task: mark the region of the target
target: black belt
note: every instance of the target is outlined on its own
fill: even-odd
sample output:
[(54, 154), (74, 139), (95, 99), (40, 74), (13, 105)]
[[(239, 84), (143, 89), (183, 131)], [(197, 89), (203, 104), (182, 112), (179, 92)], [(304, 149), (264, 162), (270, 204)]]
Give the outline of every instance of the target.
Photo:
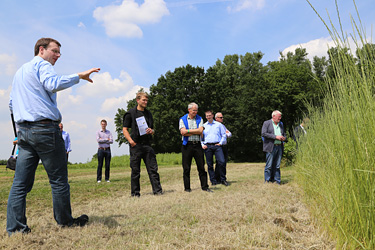
[(99, 149), (104, 150), (110, 149), (110, 147), (99, 147)]
[(283, 144), (274, 144), (274, 146), (281, 146)]
[(50, 119), (42, 119), (44, 120), (34, 121), (25, 121), (20, 124), (30, 124), (28, 125), (37, 124), (54, 124), (54, 123), (58, 124), (61, 122), (59, 121), (54, 121)]
[(219, 143), (220, 142), (215, 142), (217, 143), (206, 143), (206, 145), (215, 145)]
[(194, 144), (200, 144), (200, 141), (188, 141), (187, 143), (188, 145), (191, 144), (189, 145)]

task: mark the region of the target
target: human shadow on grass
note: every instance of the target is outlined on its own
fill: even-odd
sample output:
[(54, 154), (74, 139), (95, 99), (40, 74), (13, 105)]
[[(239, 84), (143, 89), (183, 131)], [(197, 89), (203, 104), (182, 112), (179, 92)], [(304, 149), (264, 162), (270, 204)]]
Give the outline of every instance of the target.
[(113, 215), (111, 216), (90, 216), (89, 219), (89, 224), (95, 223), (96, 224), (102, 224), (108, 227), (109, 228), (114, 228), (120, 226), (120, 225), (116, 220), (115, 218), (124, 217), (128, 217), (125, 215)]

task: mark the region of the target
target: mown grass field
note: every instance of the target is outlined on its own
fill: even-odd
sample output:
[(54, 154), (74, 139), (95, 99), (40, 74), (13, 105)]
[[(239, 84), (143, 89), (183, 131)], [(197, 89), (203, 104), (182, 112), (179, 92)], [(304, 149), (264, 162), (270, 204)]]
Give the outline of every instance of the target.
[(130, 165), (116, 166), (111, 169), (111, 183), (96, 183), (96, 168), (73, 166), (69, 170), (73, 216), (78, 216), (84, 213), (90, 217), (88, 225), (82, 228), (60, 228), (53, 219), (51, 193), (47, 177), (43, 167), (38, 167), (35, 184), (27, 199), (27, 210), (28, 224), (32, 232), (26, 235), (18, 234), (8, 237), (6, 230), (6, 210), (7, 198), (12, 182), (13, 172), (5, 171), (5, 167), (0, 167), (0, 230), (0, 249), (223, 249), (334, 249), (335, 245), (315, 224), (303, 202), (299, 187), (294, 183), (295, 169), (291, 167), (281, 169), (283, 185), (263, 184), (263, 163), (248, 163), (234, 164), (230, 163), (227, 170), (230, 186), (226, 187), (222, 185), (211, 187), (215, 193), (201, 192), (196, 167), (192, 168), (191, 176), (193, 192), (189, 193), (183, 192), (182, 169), (181, 165), (173, 165), (159, 166), (161, 181), (165, 194), (161, 196), (153, 196), (146, 169), (142, 167), (141, 182), (141, 198), (130, 198)]

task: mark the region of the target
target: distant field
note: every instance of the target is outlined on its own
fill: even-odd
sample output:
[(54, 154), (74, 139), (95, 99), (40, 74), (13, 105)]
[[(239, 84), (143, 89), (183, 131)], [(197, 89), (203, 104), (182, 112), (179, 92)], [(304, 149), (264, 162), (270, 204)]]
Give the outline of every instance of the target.
[(69, 171), (73, 216), (78, 216), (84, 213), (89, 215), (90, 219), (88, 225), (82, 228), (60, 228), (53, 219), (51, 193), (46, 174), (42, 167), (37, 171), (35, 184), (27, 199), (27, 208), (28, 224), (33, 232), (27, 235), (17, 234), (9, 238), (5, 230), (7, 197), (10, 189), (14, 172), (6, 171), (4, 166), (0, 167), (0, 239), (0, 249), (335, 249), (335, 244), (315, 226), (311, 217), (301, 199), (300, 189), (294, 181), (295, 170), (290, 167), (282, 169), (283, 185), (263, 184), (263, 164), (242, 163), (240, 164), (229, 164), (227, 174), (231, 185), (227, 187), (220, 185), (212, 187), (215, 193), (207, 193), (200, 190), (197, 169), (193, 166), (191, 175), (193, 193), (183, 192), (182, 169), (181, 165), (166, 165), (159, 168), (162, 184), (165, 194), (161, 196), (153, 196), (146, 169), (143, 167), (141, 175), (141, 198), (130, 198), (130, 169), (128, 165), (112, 167), (111, 172), (111, 183), (96, 183), (96, 169), (77, 166), (71, 167)]

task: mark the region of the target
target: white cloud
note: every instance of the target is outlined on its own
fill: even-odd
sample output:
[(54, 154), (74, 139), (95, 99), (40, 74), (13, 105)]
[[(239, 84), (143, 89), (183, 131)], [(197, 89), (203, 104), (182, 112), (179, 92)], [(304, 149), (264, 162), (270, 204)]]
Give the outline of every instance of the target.
[(0, 114), (6, 114), (6, 113), (10, 114), (9, 107), (9, 98), (11, 90), (11, 85), (9, 85), (8, 89), (0, 89)]
[(76, 106), (81, 105), (83, 101), (83, 97), (80, 95), (72, 95), (72, 88), (67, 88), (69, 89), (66, 89), (57, 93), (57, 97), (58, 105), (59, 108), (63, 108), (71, 106)]
[[(87, 124), (80, 123), (76, 121), (70, 121), (69, 120), (68, 125), (72, 128), (75, 128), (77, 131), (82, 132), (80, 131), (87, 129), (87, 127), (88, 129)], [(64, 124), (64, 128), (67, 125), (67, 124)]]
[(85, 96), (94, 96), (98, 98), (102, 97), (105, 98), (109, 96), (113, 96), (114, 93), (124, 92), (133, 86), (133, 80), (129, 74), (125, 71), (121, 71), (119, 78), (112, 79), (112, 78), (109, 72), (107, 72), (96, 74), (92, 77), (93, 83), (87, 83), (78, 88), (78, 92)]
[(322, 57), (325, 56), (328, 60), (328, 56), (327, 52), (330, 46), (331, 47), (335, 47), (335, 43), (334, 42), (330, 37), (325, 37), (327, 38), (323, 38), (312, 40), (306, 43), (302, 43), (297, 45), (292, 45), (288, 47), (282, 51), (282, 54), (285, 55), (289, 52), (293, 52), (294, 53), (296, 48), (305, 48), (307, 53), (308, 53), (307, 58), (311, 61), (312, 61), (314, 56)]
[(262, 9), (265, 5), (265, 0), (239, 0), (234, 7), (229, 6), (227, 9), (230, 12), (238, 12), (244, 10), (257, 10)]
[(126, 108), (127, 104), (128, 101), (134, 99), (136, 95), (137, 92), (142, 88), (143, 88), (145, 92), (149, 92), (149, 88), (144, 87), (137, 85), (136, 85), (123, 96), (117, 98), (115, 97), (106, 99), (103, 103), (101, 107), (101, 111), (103, 112), (107, 112), (111, 110), (115, 110), (119, 107), (123, 107)]
[(195, 8), (192, 6), (199, 4), (205, 4), (216, 3), (227, 2), (231, 2), (235, 0), (186, 0), (184, 1), (179, 1), (169, 2), (168, 5), (170, 7), (178, 7), (187, 6), (190, 8)]
[(0, 54), (0, 75), (4, 75), (13, 76), (15, 73), (17, 69), (16, 66), (16, 57), (13, 53), (13, 55), (4, 54)]
[[(313, 57), (316, 56), (321, 57), (325, 56), (328, 60), (328, 55), (327, 53), (328, 49), (333, 47), (337, 47), (336, 43), (330, 38), (332, 37), (327, 37), (323, 38), (312, 40), (306, 43), (302, 43), (297, 45), (292, 45), (288, 47), (282, 51), (283, 55), (285, 55), (289, 52), (293, 52), (294, 53), (296, 48), (306, 48), (306, 52), (308, 53), (307, 58), (311, 61), (313, 61)], [(350, 52), (354, 57), (357, 47), (362, 47), (361, 41), (356, 44), (351, 38), (346, 41), (345, 45), (345, 47), (349, 47), (350, 51)], [(342, 43), (341, 46), (344, 46)]]
[(80, 22), (77, 26), (80, 28), (86, 28), (85, 24), (82, 22)]
[(111, 37), (142, 37), (143, 33), (139, 25), (142, 24), (158, 23), (164, 15), (169, 15), (169, 11), (166, 6), (166, 3), (162, 0), (145, 0), (143, 4), (140, 5), (133, 0), (123, 0), (122, 5), (111, 5), (104, 7), (99, 7), (94, 10), (93, 15), (96, 20), (103, 23), (106, 30), (107, 35)]

